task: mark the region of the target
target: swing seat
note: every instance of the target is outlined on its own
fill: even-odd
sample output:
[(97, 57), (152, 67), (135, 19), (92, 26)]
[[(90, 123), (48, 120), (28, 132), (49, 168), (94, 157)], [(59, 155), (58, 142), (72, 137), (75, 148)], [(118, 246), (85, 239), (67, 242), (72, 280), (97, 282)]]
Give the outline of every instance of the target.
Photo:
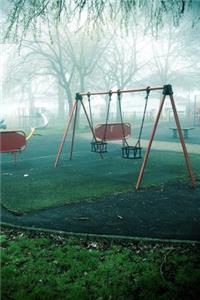
[(130, 137), (131, 133), (131, 127), (130, 123), (110, 123), (108, 124), (99, 124), (95, 126), (94, 132), (97, 139), (102, 140), (111, 141), (118, 140), (122, 140), (125, 138), (126, 138)]
[(141, 153), (142, 147), (138, 146), (124, 146), (121, 148), (122, 152), (122, 158), (129, 159), (141, 159), (142, 157)]
[(103, 141), (93, 141), (95, 142), (91, 142), (91, 152), (100, 153), (106, 153), (107, 151), (107, 143)]

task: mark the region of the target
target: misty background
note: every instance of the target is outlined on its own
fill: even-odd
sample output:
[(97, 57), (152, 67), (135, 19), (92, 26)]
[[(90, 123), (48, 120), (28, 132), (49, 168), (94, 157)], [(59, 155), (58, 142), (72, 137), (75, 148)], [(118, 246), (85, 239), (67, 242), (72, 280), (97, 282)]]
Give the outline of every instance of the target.
[[(29, 128), (37, 125), (41, 120), (37, 118), (37, 113), (42, 112), (47, 116), (50, 125), (55, 126), (64, 123), (72, 106), (76, 92), (90, 92), (122, 89), (143, 88), (149, 86), (161, 86), (165, 84), (172, 84), (178, 112), (183, 123), (194, 127), (200, 112), (200, 89), (199, 85), (200, 79), (200, 33), (199, 26), (191, 26), (193, 16), (188, 12), (181, 18), (179, 26), (175, 27), (170, 18), (166, 17), (163, 27), (156, 31), (152, 29), (151, 25), (145, 26), (144, 16), (140, 10), (129, 23), (128, 28), (122, 28), (120, 20), (112, 22), (108, 19), (100, 28), (92, 22), (88, 22), (87, 15), (83, 12), (81, 17), (75, 17), (67, 23), (63, 16), (56, 26), (49, 26), (44, 21), (39, 29), (39, 34), (29, 31), (25, 38), (19, 42), (7, 41), (1, 43), (1, 67), (0, 71), (1, 85), (1, 109), (0, 118), (5, 119), (8, 129), (17, 128)], [(145, 94), (124, 94), (122, 100), (123, 119), (130, 122), (141, 118), (143, 111)], [(105, 122), (108, 97), (91, 96), (92, 111), (95, 122)], [(147, 120), (152, 121), (158, 109), (160, 94), (151, 92), (147, 113)], [(116, 96), (112, 97), (110, 121), (119, 121), (119, 114)], [(7, 11), (7, 2), (3, 0), (1, 15), (1, 32), (5, 30)], [(170, 103), (166, 101), (162, 119), (170, 122), (172, 115)], [(78, 128), (85, 128), (88, 123), (80, 110)], [(85, 102), (87, 106), (87, 96)]]

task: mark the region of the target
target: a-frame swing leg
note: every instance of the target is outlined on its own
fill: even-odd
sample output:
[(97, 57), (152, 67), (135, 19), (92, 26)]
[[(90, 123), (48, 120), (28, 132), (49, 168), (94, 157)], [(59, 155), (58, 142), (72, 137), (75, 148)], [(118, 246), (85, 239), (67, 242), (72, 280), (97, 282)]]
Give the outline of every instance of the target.
[(140, 171), (137, 182), (136, 186), (136, 190), (139, 189), (144, 173), (145, 168), (146, 166), (150, 151), (154, 137), (157, 127), (160, 117), (164, 103), (166, 95), (163, 95), (158, 112), (154, 125), (150, 138), (147, 148), (142, 165)]
[[(77, 118), (78, 106), (78, 102), (80, 101), (87, 119), (89, 126), (93, 136), (94, 140), (97, 141), (95, 135), (93, 128), (88, 115), (85, 107), (82, 100), (82, 96), (81, 95), (77, 93), (76, 95), (76, 99), (73, 105), (65, 131), (61, 141), (55, 162), (54, 166), (57, 167), (64, 145), (65, 141), (67, 137), (72, 120), (74, 115), (73, 131), (72, 136), (71, 144), (70, 149), (70, 154), (69, 159), (71, 160), (72, 158), (73, 150), (75, 135), (76, 124)], [(103, 158), (103, 157), (102, 153), (99, 153), (101, 158)], [(74, 114), (75, 112), (75, 116)]]
[(75, 135), (76, 123), (77, 119), (78, 107), (78, 100), (76, 100), (77, 104), (75, 108), (74, 120), (73, 127), (72, 137), (70, 149), (70, 153), (69, 160), (73, 159), (72, 158), (74, 143)]
[(185, 159), (188, 172), (189, 176), (191, 179), (192, 187), (195, 187), (195, 178), (192, 171), (192, 167), (191, 164), (187, 150), (184, 140), (183, 134), (181, 128), (180, 123), (177, 112), (174, 99), (173, 96), (173, 94), (172, 94), (168, 96), (170, 97), (170, 98), (173, 111), (176, 124), (179, 135), (180, 140), (182, 147)]
[(60, 158), (64, 145), (66, 139), (68, 134), (71, 123), (73, 116), (75, 110), (77, 106), (77, 101), (75, 101), (73, 105), (72, 109), (70, 113), (69, 120), (68, 120), (66, 128), (60, 144), (59, 148), (55, 162), (54, 166), (57, 167), (58, 161), (59, 163)]
[(192, 183), (192, 187), (195, 187), (195, 179), (193, 174), (192, 169), (187, 150), (181, 128), (180, 123), (177, 112), (174, 99), (173, 96), (172, 86), (170, 85), (165, 85), (163, 88), (163, 97), (162, 97), (159, 109), (154, 125), (150, 138), (142, 165), (140, 171), (137, 182), (136, 186), (136, 190), (139, 189), (144, 174), (144, 170), (146, 166), (149, 155), (149, 154), (154, 137), (158, 123), (161, 114), (165, 99), (166, 95), (169, 95), (175, 119), (176, 124), (180, 139), (185, 158), (186, 164), (190, 178)]

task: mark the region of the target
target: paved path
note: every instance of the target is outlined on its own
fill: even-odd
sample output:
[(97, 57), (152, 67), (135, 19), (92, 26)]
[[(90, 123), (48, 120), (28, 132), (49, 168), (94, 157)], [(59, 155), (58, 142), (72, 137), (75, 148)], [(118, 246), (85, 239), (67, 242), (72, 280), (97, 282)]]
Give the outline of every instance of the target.
[[(152, 149), (157, 150), (174, 151), (178, 152), (182, 152), (182, 148), (180, 142), (174, 142), (158, 141), (154, 140), (152, 144)], [(187, 143), (187, 141), (185, 141), (186, 143), (186, 146), (189, 153), (200, 154), (200, 144), (193, 144)], [(83, 139), (83, 137), (89, 140), (91, 139), (91, 135), (87, 133), (84, 133), (80, 135)], [(129, 137), (128, 142), (130, 145), (134, 145), (137, 141), (136, 139), (130, 138)], [(142, 146), (146, 148), (148, 144), (148, 140), (146, 140), (142, 139), (141, 142)], [(121, 141), (116, 141), (115, 143), (121, 144)]]
[(63, 207), (53, 208), (40, 211), (19, 216), (15, 215), (3, 208), (2, 210), (1, 221), (16, 225), (67, 231), (68, 232), (95, 234), (118, 235), (124, 236), (188, 240), (200, 240), (200, 184), (194, 191), (188, 184), (182, 183), (174, 185), (168, 185), (165, 189), (151, 188), (151, 191), (147, 190), (133, 191), (108, 196), (90, 203), (84, 202), (73, 204)]

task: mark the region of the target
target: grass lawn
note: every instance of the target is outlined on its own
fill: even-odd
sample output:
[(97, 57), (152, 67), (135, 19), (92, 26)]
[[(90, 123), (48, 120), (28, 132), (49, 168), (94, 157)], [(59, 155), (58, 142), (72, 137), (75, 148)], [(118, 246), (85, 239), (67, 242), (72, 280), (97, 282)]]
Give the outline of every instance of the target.
[[(61, 160), (61, 166), (55, 169), (53, 166), (60, 141), (62, 132), (48, 130), (43, 136), (36, 136), (30, 141), (26, 150), (22, 153), (18, 155), (18, 162), (16, 168), (12, 163), (10, 154), (5, 154), (2, 158), (2, 202), (4, 206), (10, 210), (22, 213), (50, 207), (65, 205), (73, 202), (86, 201), (104, 196), (104, 195), (128, 191), (134, 188), (142, 161), (140, 160), (126, 160), (121, 158), (120, 145), (109, 145), (110, 152), (107, 153), (104, 160), (99, 159), (98, 154), (90, 153), (90, 145), (88, 140), (78, 137), (77, 141), (75, 145), (74, 159), (71, 161), (66, 160), (66, 146)], [(184, 160), (182, 153), (169, 151), (158, 151), (152, 150), (146, 170), (142, 186), (147, 187), (153, 185), (158, 185), (187, 178), (187, 173)], [(194, 154), (190, 156), (195, 174), (199, 177), (200, 163), (200, 156)]]
[(26, 299), (49, 300), (60, 299), (80, 300), (99, 299), (119, 299), (123, 300), (134, 299), (153, 299), (179, 300), (199, 299), (200, 291), (199, 281), (200, 277), (199, 255), (200, 251), (199, 244), (185, 244), (150, 242), (143, 242), (104, 240), (100, 239), (96, 240), (69, 238), (61, 234), (34, 232), (3, 227), (1, 234), (1, 258), (2, 262), (1, 277), (1, 291), (2, 299)]

